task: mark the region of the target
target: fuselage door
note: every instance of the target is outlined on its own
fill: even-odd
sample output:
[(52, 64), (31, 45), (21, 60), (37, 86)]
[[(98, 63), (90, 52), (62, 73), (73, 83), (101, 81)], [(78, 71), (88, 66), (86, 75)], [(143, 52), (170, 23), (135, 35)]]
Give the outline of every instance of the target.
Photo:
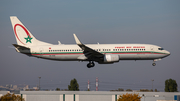
[(42, 47), (38, 50), (40, 51), (40, 55), (43, 55), (43, 51), (44, 51)]
[(153, 46), (151, 46), (150, 49), (153, 50)]
[(153, 52), (154, 48), (153, 46), (150, 47), (151, 51), (151, 54), (154, 54), (154, 50)]

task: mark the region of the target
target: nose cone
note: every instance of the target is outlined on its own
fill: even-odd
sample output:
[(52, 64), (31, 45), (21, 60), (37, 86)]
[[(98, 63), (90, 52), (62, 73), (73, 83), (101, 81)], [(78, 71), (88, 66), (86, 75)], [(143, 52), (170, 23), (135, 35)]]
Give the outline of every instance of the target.
[(168, 51), (166, 51), (167, 56), (171, 55), (170, 54), (170, 52)]

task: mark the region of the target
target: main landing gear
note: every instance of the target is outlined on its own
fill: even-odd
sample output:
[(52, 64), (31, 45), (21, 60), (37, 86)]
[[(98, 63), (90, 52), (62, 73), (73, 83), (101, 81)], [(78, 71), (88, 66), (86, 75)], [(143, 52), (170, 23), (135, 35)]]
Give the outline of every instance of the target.
[(89, 61), (89, 63), (87, 65), (88, 68), (91, 68), (95, 66), (94, 62), (93, 61)]

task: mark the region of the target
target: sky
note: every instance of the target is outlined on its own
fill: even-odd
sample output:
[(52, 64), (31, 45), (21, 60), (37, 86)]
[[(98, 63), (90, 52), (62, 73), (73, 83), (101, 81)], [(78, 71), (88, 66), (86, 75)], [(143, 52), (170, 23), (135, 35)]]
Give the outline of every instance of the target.
[[(79, 84), (81, 90), (87, 90), (88, 79), (90, 82), (90, 90), (95, 90), (95, 86), (96, 76), (99, 80), (99, 90), (104, 91), (114, 90), (119, 88), (136, 90), (143, 89), (152, 89), (152, 79), (154, 79), (153, 88), (164, 92), (165, 80), (170, 79), (175, 79), (178, 85), (178, 89), (180, 92), (180, 61), (179, 57), (180, 43), (180, 0), (175, 0), (171, 1), (167, 0), (152, 0), (148, 1), (140, 0), (115, 0), (111, 1), (107, 0), (51, 0), (0, 0), (0, 45), (1, 49), (0, 56), (0, 85), (12, 84), (15, 85), (30, 85), (30, 87), (34, 87), (38, 85), (39, 81), (39, 77), (41, 77), (40, 83), (42, 89), (54, 89), (58, 88), (63, 89), (68, 89), (68, 85), (70, 84), (70, 80), (76, 78)], [(64, 44), (76, 44), (72, 33), (75, 33), (84, 44), (97, 44), (98, 41), (101, 44), (112, 44), (137, 43), (158, 45), (171, 52), (171, 55), (157, 62), (155, 67), (152, 66), (153, 61), (150, 60), (146, 61), (121, 61), (117, 63), (107, 65), (95, 63), (95, 67), (88, 69), (86, 66), (88, 62), (80, 62), (76, 61), (72, 62), (62, 61), (54, 61), (30, 57), (16, 52), (12, 45), (17, 42), (16, 41), (9, 16), (17, 16), (20, 20), (37, 39), (54, 44), (58, 44), (59, 41)]]

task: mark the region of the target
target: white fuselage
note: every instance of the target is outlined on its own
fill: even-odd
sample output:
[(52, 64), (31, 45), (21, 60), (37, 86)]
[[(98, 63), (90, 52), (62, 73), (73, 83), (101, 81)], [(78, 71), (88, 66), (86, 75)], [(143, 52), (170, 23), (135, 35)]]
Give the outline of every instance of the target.
[[(170, 54), (168, 51), (160, 49), (161, 47), (155, 45), (145, 44), (87, 44), (85, 45), (101, 53), (106, 54), (115, 54), (120, 56), (119, 60), (151, 60), (164, 58)], [(31, 50), (30, 51), (31, 55), (37, 57), (48, 59), (63, 61), (87, 61), (77, 58), (80, 57), (82, 54), (83, 56), (83, 50), (77, 45), (51, 45), (47, 46), (38, 46), (30, 47)]]

